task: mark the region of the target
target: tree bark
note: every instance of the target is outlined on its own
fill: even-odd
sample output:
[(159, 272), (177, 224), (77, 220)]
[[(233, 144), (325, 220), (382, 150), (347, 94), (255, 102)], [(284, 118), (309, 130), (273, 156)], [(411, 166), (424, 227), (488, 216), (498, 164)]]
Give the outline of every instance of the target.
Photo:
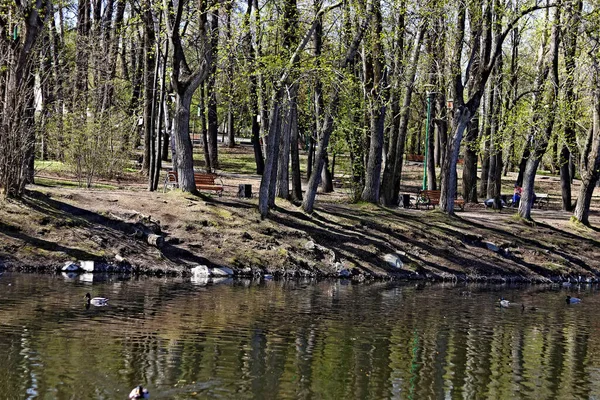
[[(208, 102), (208, 146), (210, 161), (210, 167), (213, 171), (219, 168), (218, 153), (218, 119), (216, 94), (217, 90), (216, 83), (216, 73), (217, 67), (216, 63), (213, 62), (206, 87)], [(219, 28), (218, 9), (211, 11), (210, 14), (210, 24), (212, 33), (211, 38), (212, 57), (216, 60), (218, 51), (218, 36)]]

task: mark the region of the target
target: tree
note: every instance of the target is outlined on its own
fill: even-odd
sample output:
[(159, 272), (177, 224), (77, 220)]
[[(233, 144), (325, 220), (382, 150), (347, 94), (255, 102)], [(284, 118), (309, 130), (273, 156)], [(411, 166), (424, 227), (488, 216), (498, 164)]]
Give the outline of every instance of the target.
[(206, 79), (212, 67), (213, 61), (212, 43), (211, 38), (215, 33), (208, 28), (206, 18), (208, 6), (204, 0), (200, 1), (198, 24), (197, 43), (200, 47), (198, 65), (192, 70), (187, 60), (183, 45), (184, 42), (180, 30), (182, 26), (182, 19), (184, 11), (184, 1), (178, 1), (175, 8), (171, 0), (164, 0), (164, 9), (166, 25), (169, 39), (173, 48), (171, 58), (172, 69), (171, 74), (171, 84), (175, 93), (175, 121), (173, 133), (177, 157), (176, 167), (178, 174), (178, 182), (181, 190), (189, 192), (196, 192), (194, 176), (192, 146), (189, 133), (190, 109), (193, 95), (196, 90)]
[(527, 161), (523, 177), (523, 193), (519, 205), (518, 215), (526, 219), (531, 219), (531, 209), (534, 197), (534, 184), (536, 172), (542, 157), (546, 151), (555, 120), (555, 113), (557, 105), (557, 97), (559, 84), (558, 65), (560, 8), (555, 9), (552, 31), (549, 40), (549, 47), (546, 58), (541, 60), (537, 75), (536, 93), (532, 107), (534, 112), (530, 140), (531, 151)]
[[(469, 93), (469, 97), (465, 100), (462, 65), (462, 55), (466, 18), (466, 7), (459, 5), (456, 27), (453, 43), (453, 60), (451, 64), (452, 84), (451, 91), (454, 99), (455, 109), (453, 120), (453, 134), (446, 150), (446, 156), (441, 169), (441, 188), (440, 209), (449, 214), (454, 214), (454, 199), (456, 194), (457, 178), (456, 166), (464, 133), (468, 125), (479, 107), (486, 83), (495, 64), (497, 58), (501, 53), (504, 40), (521, 18), (537, 10), (547, 8), (554, 5), (536, 5), (523, 9), (508, 22), (502, 33), (495, 38), (493, 43), (487, 42), (483, 43), (485, 47), (480, 50), (484, 56), (479, 68), (475, 68), (469, 63), (464, 74), (468, 82), (473, 81)], [(484, 30), (490, 30), (491, 20), (484, 18)], [(471, 51), (471, 60), (475, 55), (475, 51)]]
[(17, 2), (4, 5), (0, 10), (0, 176), (0, 191), (4, 196), (19, 197), (23, 194), (24, 186), (32, 178), (35, 137), (34, 121), (34, 93), (35, 75), (34, 70), (39, 52), (38, 44), (43, 28), (52, 8), (49, 1), (36, 0), (31, 2)]

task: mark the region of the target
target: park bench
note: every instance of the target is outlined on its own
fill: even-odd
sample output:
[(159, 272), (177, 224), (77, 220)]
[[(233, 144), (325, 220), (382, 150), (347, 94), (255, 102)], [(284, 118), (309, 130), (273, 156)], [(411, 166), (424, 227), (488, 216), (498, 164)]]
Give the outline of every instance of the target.
[(541, 209), (549, 204), (549, 194), (535, 194), (535, 198), (533, 204), (533, 206), (537, 206)]
[[(195, 171), (194, 176), (196, 187), (199, 191), (215, 191), (220, 197), (224, 189), (223, 184), (219, 185), (215, 184), (216, 174), (202, 173), (196, 173)], [(177, 171), (173, 170), (168, 171), (165, 179), (164, 188), (163, 192), (165, 192), (168, 185), (169, 186), (178, 187), (178, 180)]]
[(406, 157), (406, 161), (409, 162), (424, 162), (424, 155), (414, 154), (407, 154)]
[[(434, 209), (436, 205), (439, 205), (441, 194), (441, 190), (423, 190), (418, 192), (417, 196), (416, 207), (418, 209), (420, 205), (425, 205), (428, 210), (431, 205)], [(455, 199), (454, 202), (455, 206), (459, 207), (460, 209), (464, 211), (465, 200), (461, 199)]]
[[(548, 206), (550, 200), (549, 195), (550, 194), (537, 194), (534, 196), (536, 196), (533, 202), (533, 207), (537, 206), (540, 210), (541, 209)], [(513, 204), (512, 197), (512, 195), (502, 195), (501, 197), (506, 201), (506, 205), (509, 207), (518, 207), (518, 201), (517, 204)]]

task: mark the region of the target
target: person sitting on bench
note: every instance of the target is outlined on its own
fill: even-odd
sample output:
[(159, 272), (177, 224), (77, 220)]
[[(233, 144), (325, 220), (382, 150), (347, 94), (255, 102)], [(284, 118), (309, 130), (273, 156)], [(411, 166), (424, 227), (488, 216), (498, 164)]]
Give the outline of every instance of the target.
[(518, 207), (522, 193), (522, 187), (517, 184), (515, 184), (514, 193), (512, 199), (512, 207)]

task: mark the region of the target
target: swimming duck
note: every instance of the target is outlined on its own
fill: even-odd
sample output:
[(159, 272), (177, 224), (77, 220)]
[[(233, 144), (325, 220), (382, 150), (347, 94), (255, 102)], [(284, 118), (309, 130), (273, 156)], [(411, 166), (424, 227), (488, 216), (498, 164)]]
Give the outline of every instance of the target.
[(142, 387), (142, 385), (140, 385), (136, 387), (130, 392), (128, 399), (149, 399), (150, 395), (147, 389)]
[(571, 304), (580, 303), (581, 301), (581, 299), (567, 295), (566, 298), (566, 302), (567, 304)]
[(95, 306), (104, 306), (108, 305), (108, 298), (98, 297), (96, 297), (92, 298), (90, 294), (91, 293), (86, 293), (85, 297), (88, 304), (91, 304)]
[(504, 299), (505, 298), (501, 298), (500, 301), (500, 306), (503, 307), (509, 307), (510, 302), (509, 301)]

